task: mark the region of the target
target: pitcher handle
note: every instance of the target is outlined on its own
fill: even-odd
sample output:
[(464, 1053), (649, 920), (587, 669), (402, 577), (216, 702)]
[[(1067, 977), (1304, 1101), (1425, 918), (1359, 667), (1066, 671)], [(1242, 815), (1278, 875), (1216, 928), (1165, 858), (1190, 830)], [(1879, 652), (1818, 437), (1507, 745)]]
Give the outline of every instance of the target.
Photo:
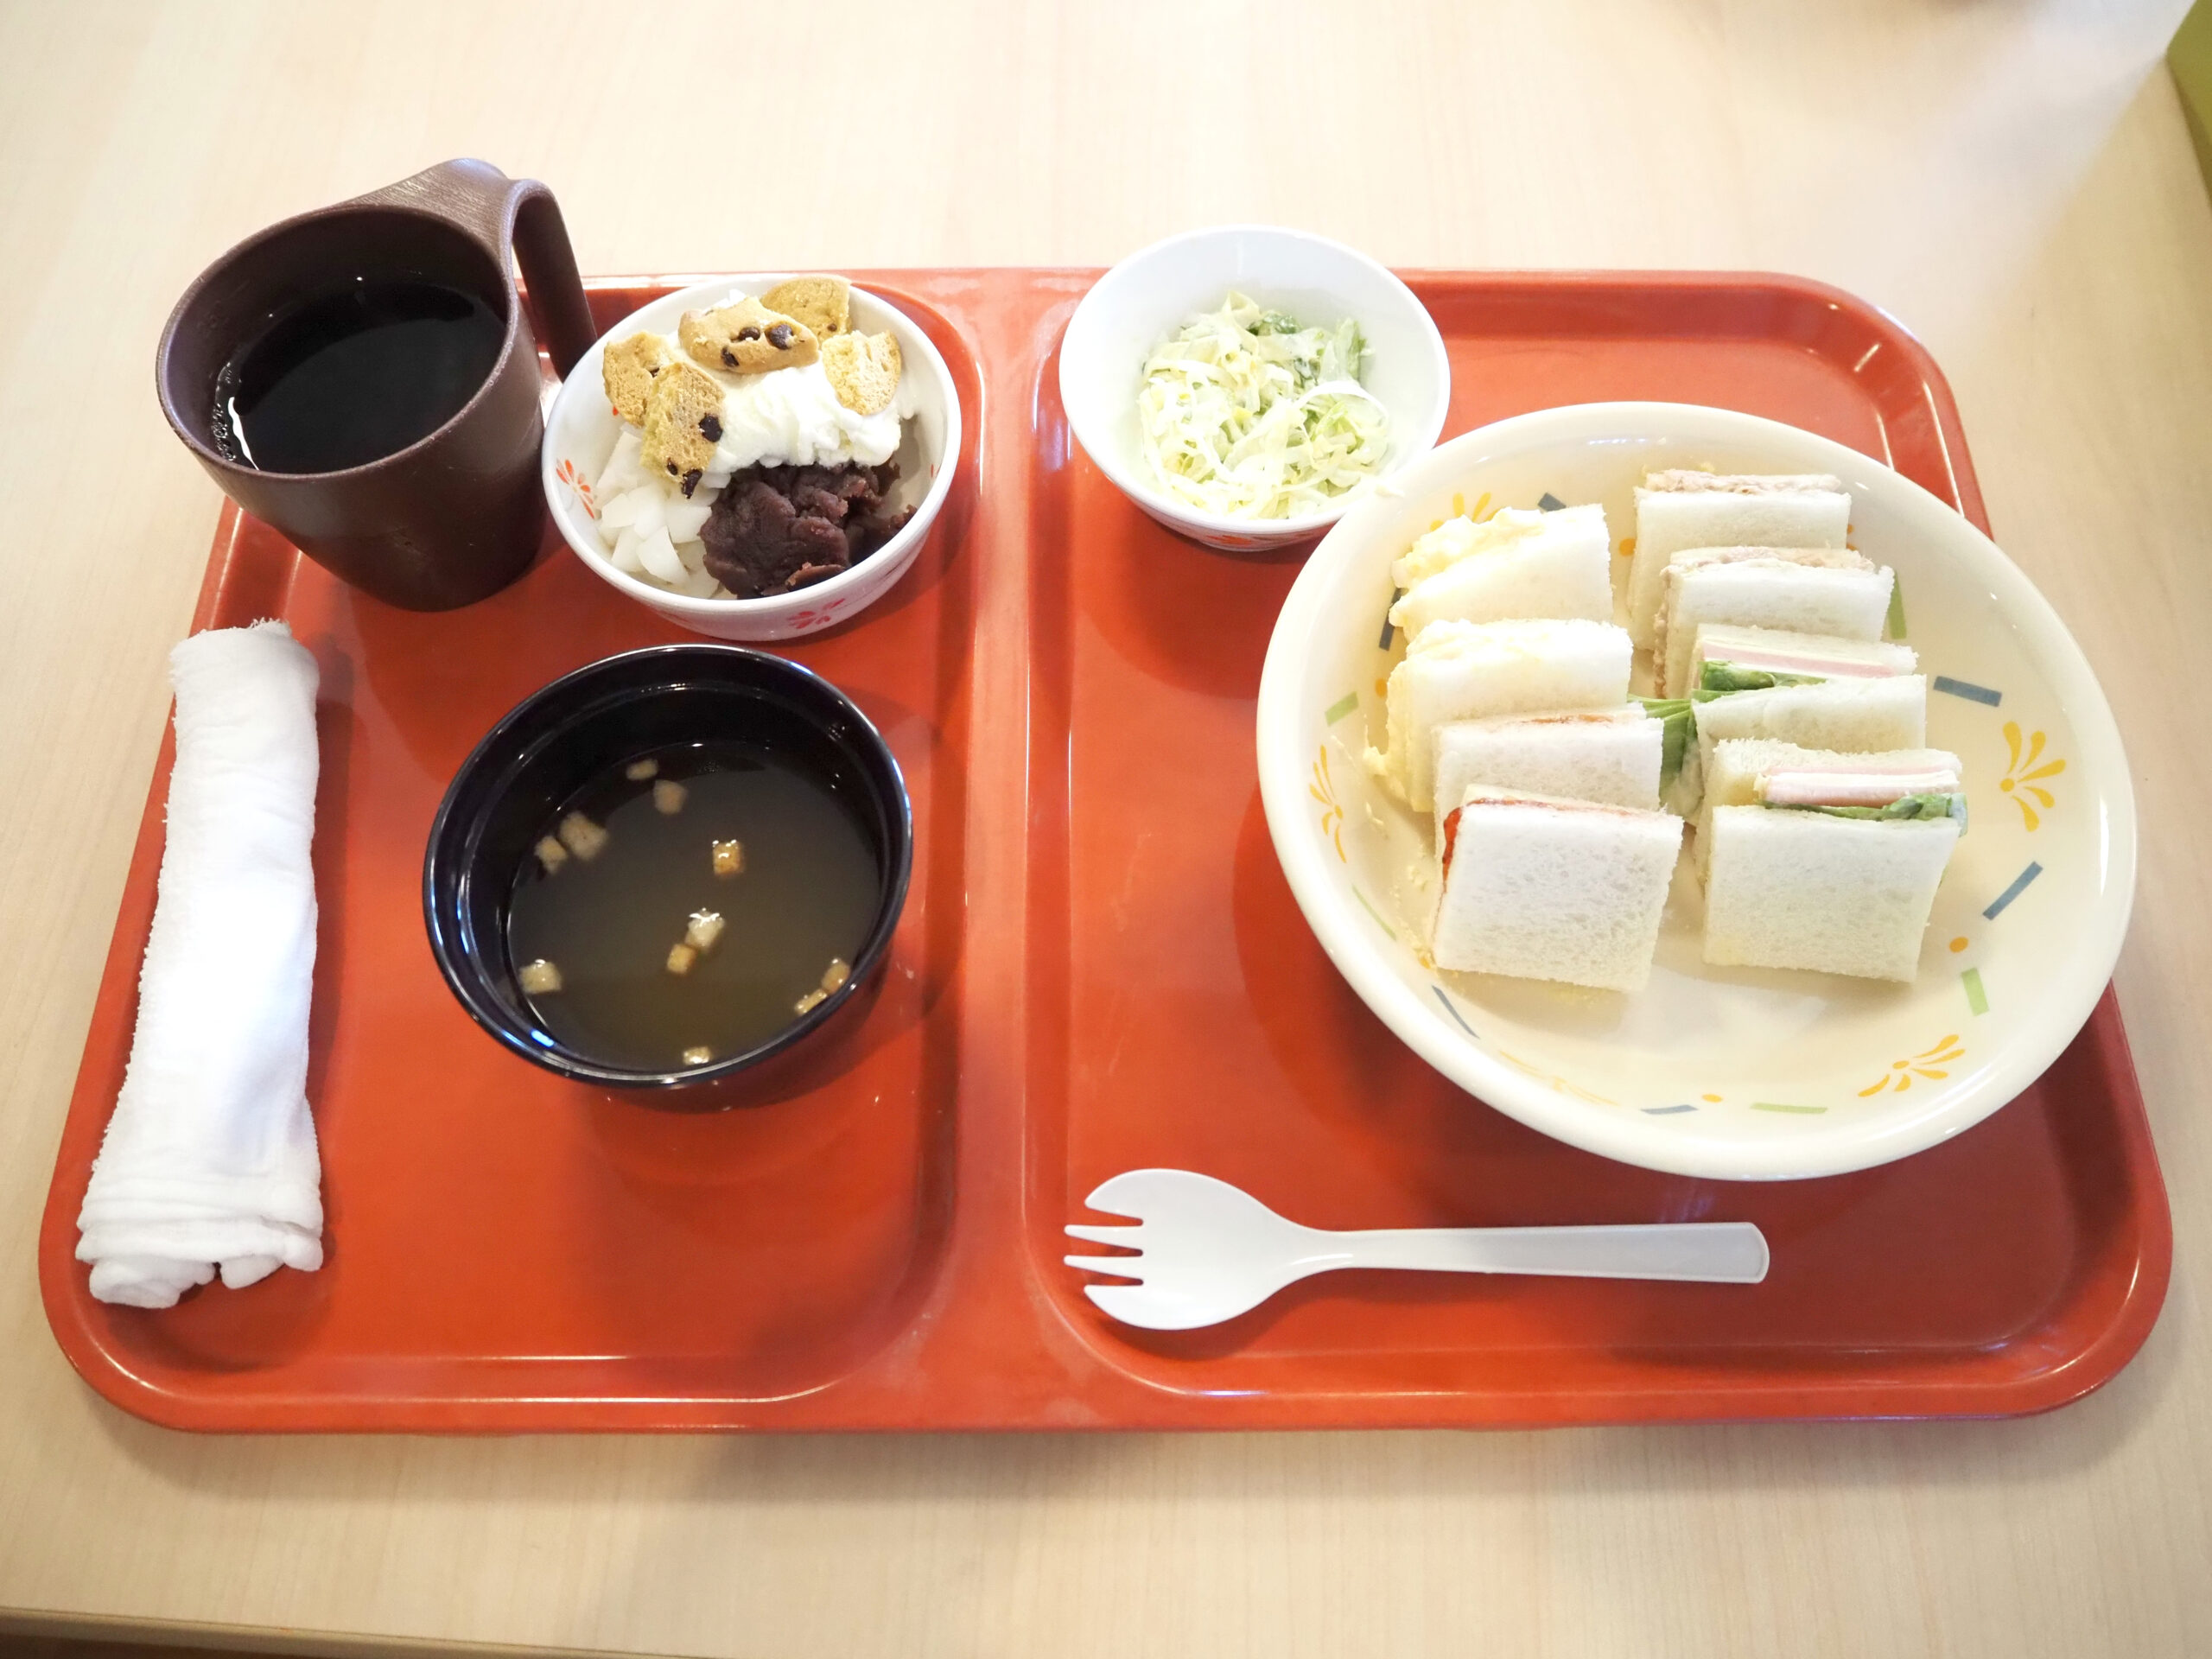
[(558, 373), (565, 378), (598, 337), (561, 212), (551, 191), (537, 180), (510, 178), (488, 163), (470, 158), (441, 162), (397, 183), (357, 199), (358, 202), (408, 207), (442, 219), (469, 233), (492, 254), (513, 294), (509, 257), (518, 258), (528, 287), (528, 306)]

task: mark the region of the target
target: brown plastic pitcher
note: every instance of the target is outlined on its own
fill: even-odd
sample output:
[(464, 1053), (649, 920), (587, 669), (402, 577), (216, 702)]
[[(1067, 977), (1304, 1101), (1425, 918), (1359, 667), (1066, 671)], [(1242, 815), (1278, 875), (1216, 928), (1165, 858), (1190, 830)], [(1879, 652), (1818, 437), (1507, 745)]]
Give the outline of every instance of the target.
[[(565, 376), (596, 337), (560, 211), (550, 190), (533, 180), (512, 180), (483, 162), (455, 159), (364, 197), (289, 219), (239, 244), (193, 282), (168, 320), (156, 357), (157, 385), (166, 418), (219, 486), (245, 511), (272, 525), (340, 579), (380, 600), (411, 610), (442, 610), (468, 604), (505, 587), (529, 566), (539, 545), (545, 509), (537, 472), (543, 431), (537, 340), (511, 270), (518, 257), (533, 311), (557, 371)], [(224, 365), (268, 327), (274, 315), (302, 299), (365, 275), (423, 277), (475, 295), (505, 321), (504, 340), (493, 369), (463, 407), (429, 435), (379, 459), (341, 470), (308, 474), (268, 473), (226, 458), (213, 437), (217, 378)]]

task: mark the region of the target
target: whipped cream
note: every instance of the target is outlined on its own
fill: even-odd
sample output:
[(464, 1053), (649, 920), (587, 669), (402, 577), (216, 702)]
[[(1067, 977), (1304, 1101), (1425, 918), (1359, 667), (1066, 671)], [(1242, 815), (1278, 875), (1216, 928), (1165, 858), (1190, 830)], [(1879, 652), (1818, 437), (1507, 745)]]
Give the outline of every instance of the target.
[(911, 412), (910, 389), (903, 374), (893, 405), (873, 415), (861, 415), (840, 404), (820, 362), (749, 376), (715, 375), (724, 385), (721, 437), (703, 480), (719, 485), (742, 467), (766, 464), (879, 465), (890, 459), (899, 448), (902, 417)]

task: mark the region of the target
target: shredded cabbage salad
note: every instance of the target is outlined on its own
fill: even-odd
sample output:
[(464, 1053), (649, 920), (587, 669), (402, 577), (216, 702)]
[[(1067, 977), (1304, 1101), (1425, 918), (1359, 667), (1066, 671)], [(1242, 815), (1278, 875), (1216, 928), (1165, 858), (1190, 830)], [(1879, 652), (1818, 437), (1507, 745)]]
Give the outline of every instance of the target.
[(1160, 484), (1176, 499), (1203, 511), (1236, 518), (1286, 518), (1322, 511), (1370, 482), (1384, 463), (1388, 445), (1388, 411), (1357, 380), (1366, 346), (1357, 321), (1348, 319), (1331, 329), (1307, 327), (1232, 290), (1218, 310), (1192, 319), (1145, 360), (1137, 407), (1144, 453)]

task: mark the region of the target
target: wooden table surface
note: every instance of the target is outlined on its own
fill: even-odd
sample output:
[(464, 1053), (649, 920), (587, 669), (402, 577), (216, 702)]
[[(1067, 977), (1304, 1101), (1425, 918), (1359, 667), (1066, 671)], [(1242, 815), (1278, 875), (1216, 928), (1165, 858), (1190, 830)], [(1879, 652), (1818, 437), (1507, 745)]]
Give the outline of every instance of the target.
[[(203, 1641), (443, 1641), (728, 1655), (2206, 1654), (2212, 1640), (2212, 1344), (2199, 1294), (2212, 1262), (2212, 1071), (2202, 1012), (2212, 983), (2212, 749), (2196, 724), (2212, 626), (2212, 216), (2160, 55), (2180, 4), (1599, 0), (1471, 6), (1204, 0), (609, 8), (454, 1), (168, 4), (0, 3), (0, 1623), (56, 1628), (118, 1620)], [(2144, 813), (2141, 899), (2118, 981), (2177, 1216), (2177, 1259), (2164, 1318), (2139, 1359), (2100, 1394), (2050, 1417), (2018, 1422), (1471, 1434), (251, 1440), (167, 1433), (109, 1409), (74, 1378), (46, 1330), (32, 1263), (37, 1219), (166, 706), (164, 660), (197, 592), (219, 497), (161, 422), (148, 369), (161, 321), (192, 275), (248, 231), (463, 153), (555, 187), (587, 271), (1106, 262), (1166, 232), (1211, 221), (1270, 219), (1329, 232), (1399, 266), (1764, 267), (1826, 278), (1891, 309), (1928, 342), (1955, 388), (1999, 539), (2061, 610), (2102, 677), (2130, 746)]]

